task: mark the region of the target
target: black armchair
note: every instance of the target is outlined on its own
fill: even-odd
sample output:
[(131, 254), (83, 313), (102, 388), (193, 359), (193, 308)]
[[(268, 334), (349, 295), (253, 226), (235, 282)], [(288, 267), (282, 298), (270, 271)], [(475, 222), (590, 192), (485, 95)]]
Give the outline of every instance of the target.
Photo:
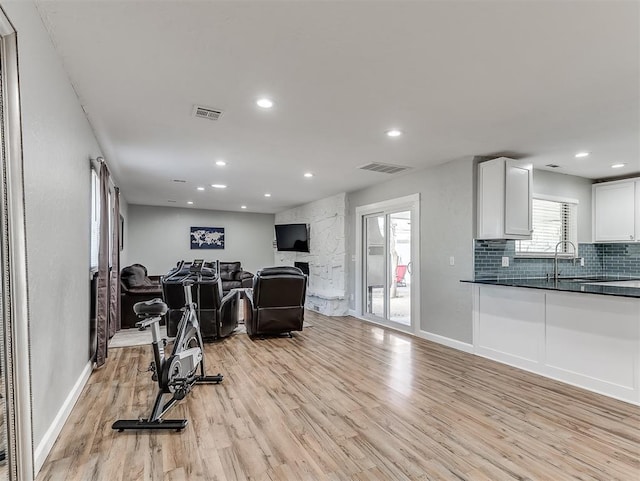
[(253, 289), (244, 289), (244, 317), (247, 334), (251, 336), (272, 335), (301, 331), (303, 327), (304, 315), (304, 307), (306, 294), (307, 278), (298, 267), (267, 267), (258, 271), (253, 281)]
[(220, 277), (222, 282), (223, 293), (226, 295), (231, 289), (242, 288), (251, 288), (252, 286), (254, 275), (250, 272), (242, 270), (241, 262), (219, 262)]
[[(233, 291), (223, 297), (222, 282), (214, 269), (205, 269), (191, 287), (193, 300), (196, 304), (196, 312), (200, 325), (201, 334), (204, 340), (209, 341), (226, 337), (234, 331), (238, 324), (238, 311), (239, 291)], [(188, 264), (183, 267), (184, 272), (174, 270), (162, 279), (163, 298), (169, 309), (167, 316), (167, 335), (173, 338), (177, 332), (177, 327), (182, 315), (185, 304), (183, 285), (182, 281), (188, 276), (193, 279), (193, 275), (189, 273)]]
[(120, 305), (121, 315), (121, 328), (133, 328), (139, 320), (133, 310), (133, 305), (139, 302), (150, 300), (162, 296), (162, 289), (159, 276), (148, 276), (146, 267), (140, 264), (133, 264), (122, 269), (120, 274), (121, 292), (121, 301)]

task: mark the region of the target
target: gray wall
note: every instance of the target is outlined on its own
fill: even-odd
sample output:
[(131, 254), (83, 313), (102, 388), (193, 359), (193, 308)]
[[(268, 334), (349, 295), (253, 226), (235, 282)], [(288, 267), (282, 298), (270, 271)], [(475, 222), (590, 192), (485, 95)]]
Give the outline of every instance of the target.
[[(355, 211), (356, 207), (417, 193), (421, 195), (420, 207), (421, 303), (420, 326), (424, 331), (467, 343), (472, 343), (472, 306), (470, 285), (458, 282), (462, 279), (471, 279), (473, 275), (472, 247), (475, 198), (473, 158), (467, 157), (406, 175), (372, 187), (348, 194), (347, 227), (348, 289), (352, 295), (355, 290), (355, 262), (350, 260), (355, 256), (356, 222)], [(455, 266), (449, 266), (449, 256), (455, 256)], [(355, 307), (352, 300), (350, 308)]]
[(588, 243), (592, 242), (592, 180), (576, 176), (541, 170), (535, 170), (533, 174), (533, 190), (534, 194), (542, 194), (560, 197), (574, 198), (579, 201), (577, 212), (578, 232), (578, 242), (583, 243)]
[[(147, 267), (149, 274), (158, 275), (164, 274), (180, 260), (189, 260), (195, 258), (202, 258), (206, 260), (241, 261), (244, 269), (255, 273), (258, 268), (274, 265), (274, 215), (153, 206), (146, 206), (130, 204), (128, 210), (127, 233), (125, 237), (126, 245), (126, 257), (122, 265), (141, 263)], [(191, 250), (189, 236), (191, 226), (225, 227), (225, 248), (221, 250)]]
[(39, 444), (89, 360), (89, 321), (90, 158), (100, 154), (96, 140), (32, 2), (3, 2), (3, 7), (17, 31), (23, 132), (25, 200), (30, 314), (33, 431), (35, 447)]

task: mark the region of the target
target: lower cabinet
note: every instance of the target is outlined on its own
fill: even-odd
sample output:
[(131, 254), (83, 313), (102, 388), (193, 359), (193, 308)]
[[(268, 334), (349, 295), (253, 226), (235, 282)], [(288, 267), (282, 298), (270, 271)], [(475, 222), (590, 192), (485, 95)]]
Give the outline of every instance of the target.
[(474, 287), (474, 350), (476, 354), (615, 398), (640, 405), (640, 299), (601, 295), (585, 294), (501, 286), (476, 285)]

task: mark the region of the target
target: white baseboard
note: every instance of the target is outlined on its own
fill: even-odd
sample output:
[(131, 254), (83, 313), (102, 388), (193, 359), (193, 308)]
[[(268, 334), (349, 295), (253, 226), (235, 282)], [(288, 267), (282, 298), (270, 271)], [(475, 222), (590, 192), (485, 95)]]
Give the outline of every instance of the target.
[(38, 474), (71, 412), (88, 380), (93, 368), (93, 362), (91, 361), (86, 365), (72, 389), (68, 395), (49, 428), (36, 448), (34, 452), (34, 467), (35, 475)]
[(425, 339), (435, 342), (439, 344), (459, 350), (465, 352), (473, 354), (474, 352), (474, 348), (472, 344), (467, 343), (457, 340), (425, 331), (420, 330), (418, 336)]
[(348, 313), (349, 315), (363, 321), (383, 327), (401, 332), (428, 340), (454, 349), (473, 354), (474, 350), (473, 344), (466, 343), (461, 341), (436, 334), (428, 332), (429, 331), (420, 330), (416, 333), (399, 329), (395, 329), (394, 327), (385, 325), (362, 317), (354, 310), (349, 309)]

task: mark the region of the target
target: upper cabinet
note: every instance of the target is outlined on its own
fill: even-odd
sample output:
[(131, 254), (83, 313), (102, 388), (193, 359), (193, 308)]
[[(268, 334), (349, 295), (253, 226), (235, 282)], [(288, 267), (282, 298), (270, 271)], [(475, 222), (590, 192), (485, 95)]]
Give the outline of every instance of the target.
[(533, 177), (532, 164), (502, 157), (486, 161), (478, 164), (478, 226), (477, 239), (530, 239), (532, 231), (532, 193)]
[(593, 184), (593, 232), (594, 242), (640, 242), (640, 178)]

